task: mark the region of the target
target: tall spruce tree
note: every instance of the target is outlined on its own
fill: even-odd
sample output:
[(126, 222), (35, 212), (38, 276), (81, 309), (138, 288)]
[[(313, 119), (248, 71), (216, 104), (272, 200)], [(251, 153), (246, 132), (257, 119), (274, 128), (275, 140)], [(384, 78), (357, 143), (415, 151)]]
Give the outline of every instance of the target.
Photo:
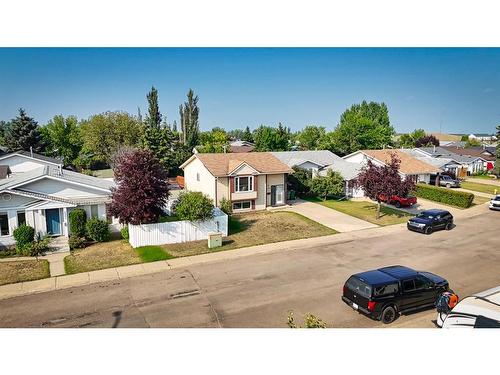
[(22, 108), (19, 110), (19, 114), (16, 118), (12, 119), (4, 136), (4, 142), (9, 151), (30, 150), (30, 146), (34, 152), (41, 152), (43, 148), (42, 138), (39, 125), (33, 118), (28, 116)]
[(155, 128), (160, 128), (162, 120), (162, 116), (159, 109), (158, 98), (158, 92), (153, 85), (150, 92), (147, 95), (147, 99), (149, 107), (148, 108), (148, 115), (145, 122), (148, 127)]
[(198, 145), (199, 137), (199, 117), (198, 96), (194, 94), (194, 90), (189, 89), (187, 96), (188, 100), (183, 104), (180, 105), (179, 109), (181, 128), (182, 136), (182, 140), (183, 144), (191, 150)]
[(246, 127), (242, 135), (241, 139), (242, 141), (253, 142), (253, 137), (249, 127), (250, 126), (246, 126)]

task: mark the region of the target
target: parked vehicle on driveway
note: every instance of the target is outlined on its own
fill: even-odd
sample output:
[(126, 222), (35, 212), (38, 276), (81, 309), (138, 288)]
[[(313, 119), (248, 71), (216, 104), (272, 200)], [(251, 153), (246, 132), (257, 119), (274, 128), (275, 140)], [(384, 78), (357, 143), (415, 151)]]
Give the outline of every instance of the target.
[(492, 210), (500, 210), (500, 195), (496, 195), (495, 197), (490, 200), (489, 207)]
[(343, 288), (342, 300), (355, 310), (377, 320), (381, 320), (385, 325), (393, 322), (399, 314), (429, 307), (435, 307), (438, 297), (450, 288), (447, 280), (429, 272), (420, 272), (404, 266), (390, 266), (352, 275), (346, 282)]
[(436, 184), (436, 180), (439, 176), (439, 185), (445, 187), (449, 188), (456, 187), (460, 187), (460, 181), (453, 178), (447, 175), (438, 175), (440, 176), (435, 175), (431, 175), (429, 184), (431, 185), (435, 185)]
[(452, 214), (445, 210), (437, 209), (433, 209), (429, 210), (423, 211), (414, 217), (408, 220), (407, 227), (409, 230), (424, 233), (429, 235), (436, 230), (441, 229), (451, 230), (453, 227), (453, 218)]
[(382, 194), (379, 197), (380, 201), (393, 205), (398, 208), (403, 207), (410, 207), (417, 203), (417, 198), (413, 196), (401, 197), (400, 197), (396, 195), (391, 196), (389, 200), (388, 200), (386, 195)]
[(443, 328), (500, 328), (500, 286), (467, 297), (462, 300), (444, 317), (438, 316), (437, 325)]

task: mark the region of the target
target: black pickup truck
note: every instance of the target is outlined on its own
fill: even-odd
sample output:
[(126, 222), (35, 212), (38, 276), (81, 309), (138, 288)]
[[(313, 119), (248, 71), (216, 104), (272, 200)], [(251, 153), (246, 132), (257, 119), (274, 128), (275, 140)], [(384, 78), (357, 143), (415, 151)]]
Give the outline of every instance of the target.
[(404, 266), (390, 266), (353, 275), (346, 281), (343, 290), (342, 300), (355, 310), (377, 320), (381, 320), (385, 324), (393, 322), (399, 314), (428, 307), (434, 307), (438, 297), (450, 288), (448, 281), (441, 277), (429, 272), (420, 272)]

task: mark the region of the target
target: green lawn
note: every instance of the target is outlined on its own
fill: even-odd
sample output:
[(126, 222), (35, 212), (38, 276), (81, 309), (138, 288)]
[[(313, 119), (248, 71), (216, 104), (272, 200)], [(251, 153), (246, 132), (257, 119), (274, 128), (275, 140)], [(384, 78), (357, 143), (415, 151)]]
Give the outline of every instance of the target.
[(103, 169), (101, 170), (93, 170), (92, 173), (95, 177), (104, 178), (112, 178), (114, 177), (114, 173), (112, 169)]
[(152, 262), (162, 260), (170, 259), (175, 258), (166, 252), (162, 247), (158, 246), (142, 246), (144, 247), (139, 247), (135, 249), (139, 256), (143, 262)]
[(499, 193), (500, 195), (500, 186), (478, 183), (474, 182), (464, 181), (465, 182), (461, 182), (461, 187), (465, 189), (484, 193), (493, 195), (494, 194), (496, 189), (498, 195)]
[(264, 211), (244, 214), (234, 215), (229, 219), (229, 235), (223, 239), (223, 246), (215, 249), (208, 249), (207, 240), (189, 242), (179, 244), (161, 245), (170, 254), (177, 257), (196, 255), (216, 251), (221, 251), (276, 242), (305, 238), (316, 237), (338, 233), (334, 230), (322, 225), (303, 216), (292, 212), (276, 211), (272, 212)]
[(0, 285), (36, 280), (50, 277), (49, 264), (47, 260), (25, 260), (21, 261), (0, 262)]
[(76, 250), (64, 258), (66, 273), (71, 274), (141, 263), (150, 262), (206, 253), (214, 251), (220, 251), (275, 242), (335, 234), (336, 231), (295, 213), (278, 211), (274, 212), (265, 211), (238, 215), (233, 215), (229, 220), (229, 236), (223, 239), (223, 246), (215, 249), (208, 249), (207, 240), (189, 242), (185, 243), (157, 246), (146, 246), (133, 249), (127, 241), (119, 239), (101, 243), (92, 244), (83, 249)]
[(328, 200), (324, 201), (317, 198), (307, 198), (307, 200), (320, 204), (324, 206), (361, 219), (377, 225), (384, 226), (396, 224), (405, 223), (412, 215), (403, 211), (381, 205), (380, 216), (379, 220), (376, 217), (377, 204), (366, 201), (362, 201), (342, 200), (344, 201)]

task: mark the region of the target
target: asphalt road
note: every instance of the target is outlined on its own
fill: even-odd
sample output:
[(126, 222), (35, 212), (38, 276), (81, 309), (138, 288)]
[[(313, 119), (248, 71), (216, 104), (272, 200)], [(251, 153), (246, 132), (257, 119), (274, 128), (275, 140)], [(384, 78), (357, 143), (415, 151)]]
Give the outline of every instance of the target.
[[(456, 220), (457, 227), (450, 231), (443, 231), (427, 236), (401, 229), (398, 233), (369, 240), (355, 240), (333, 245), (281, 251), (198, 265), (144, 276), (27, 296), (0, 301), (0, 326), (5, 327), (286, 327), (287, 311), (293, 310), (297, 321), (306, 313), (310, 312), (326, 321), (329, 327), (387, 327), (379, 322), (371, 320), (350, 309), (340, 299), (343, 284), (351, 274), (378, 267), (399, 264), (436, 273), (448, 279), (452, 288), (462, 297), (500, 284), (500, 248), (499, 244), (500, 212), (490, 212), (485, 209), (483, 215)], [(401, 317), (389, 327), (433, 327), (434, 311), (429, 310)]]

